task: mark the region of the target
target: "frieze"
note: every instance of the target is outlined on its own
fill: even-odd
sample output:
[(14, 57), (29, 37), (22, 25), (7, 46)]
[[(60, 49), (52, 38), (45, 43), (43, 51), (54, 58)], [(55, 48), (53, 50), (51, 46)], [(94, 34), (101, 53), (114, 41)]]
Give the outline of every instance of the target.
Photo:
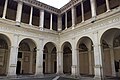
[(120, 17), (116, 17), (116, 18), (109, 20), (107, 20), (103, 22), (96, 26), (92, 26), (95, 27), (101, 27), (105, 26), (109, 24), (109, 25), (113, 23), (119, 22), (120, 21)]
[[(0, 27), (0, 31), (10, 32), (11, 33), (16, 34), (16, 33), (20, 35), (26, 35), (29, 36), (27, 35), (32, 36), (37, 36), (39, 35), (31, 32), (25, 31), (21, 31), (16, 29), (10, 28), (3, 26), (4, 27)], [(41, 36), (40, 33), (39, 36)]]

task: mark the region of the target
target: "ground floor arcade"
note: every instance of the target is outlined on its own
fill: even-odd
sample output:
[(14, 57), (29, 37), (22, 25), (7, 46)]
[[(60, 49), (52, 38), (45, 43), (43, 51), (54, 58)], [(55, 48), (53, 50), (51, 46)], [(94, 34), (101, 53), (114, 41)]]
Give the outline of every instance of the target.
[[(120, 29), (116, 28), (112, 28), (107, 30), (102, 34), (102, 36), (98, 38), (97, 32), (93, 34), (94, 38), (92, 40), (92, 38), (88, 36), (84, 36), (80, 38), (77, 40), (71, 39), (74, 41), (65, 41), (61, 44), (59, 44), (59, 46), (53, 42), (45, 42), (45, 45), (42, 41), (44, 40), (40, 40), (40, 42), (38, 43), (33, 40), (34, 39), (26, 38), (19, 40), (18, 39), (17, 35), (14, 35), (14, 38), (11, 38), (3, 33), (0, 34), (0, 73), (1, 77), (3, 75), (29, 75), (48, 74), (54, 73), (61, 74), (66, 74), (84, 76), (90, 76), (94, 77), (99, 76), (105, 77), (110, 76), (120, 76)], [(13, 39), (13, 42), (10, 40)]]

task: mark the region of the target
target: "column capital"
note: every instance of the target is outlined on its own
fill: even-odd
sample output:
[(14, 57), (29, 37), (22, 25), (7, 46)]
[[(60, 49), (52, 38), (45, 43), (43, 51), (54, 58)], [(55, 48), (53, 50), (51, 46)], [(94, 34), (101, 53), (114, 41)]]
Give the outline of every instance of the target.
[(58, 55), (59, 54), (63, 53), (63, 51), (57, 51)]

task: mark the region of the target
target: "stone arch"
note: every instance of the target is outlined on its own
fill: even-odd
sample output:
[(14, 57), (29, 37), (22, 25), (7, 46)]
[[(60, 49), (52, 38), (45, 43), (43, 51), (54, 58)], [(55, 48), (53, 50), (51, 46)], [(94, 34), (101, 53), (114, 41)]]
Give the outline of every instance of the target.
[(57, 69), (57, 48), (55, 43), (51, 42), (47, 42), (44, 46), (43, 53), (43, 73), (56, 73)]
[(61, 47), (63, 54), (63, 73), (67, 74), (71, 74), (72, 60), (72, 47), (70, 43), (68, 42), (64, 42)]
[[(28, 75), (31, 74), (35, 74), (36, 64), (36, 52), (37, 46), (34, 40), (29, 38), (25, 38), (21, 40), (20, 40), (18, 52), (18, 56), (17, 59), (18, 61), (16, 62), (19, 62), (19, 63), (17, 63), (16, 73), (17, 74), (24, 74)], [(20, 63), (21, 63), (21, 66), (19, 66), (19, 64)]]
[(118, 67), (116, 69), (116, 64), (118, 66), (120, 64), (119, 61), (119, 57), (120, 59), (119, 54), (120, 50), (119, 45), (118, 45), (120, 40), (118, 39), (120, 35), (120, 29), (118, 28), (109, 28), (111, 29), (107, 29), (106, 32), (105, 30), (101, 37), (100, 41), (102, 46), (101, 45), (102, 56), (103, 64), (103, 68), (104, 76), (117, 76), (115, 75), (119, 72)]
[(10, 36), (8, 36), (4, 34), (1, 34), (0, 32), (0, 61), (1, 59), (0, 64), (0, 75), (7, 75), (8, 70), (7, 72), (8, 68), (9, 60), (10, 55), (10, 51), (11, 41), (9, 37)]
[(80, 69), (80, 74), (83, 75), (89, 75), (94, 76), (94, 59), (93, 46), (93, 41), (91, 40), (92, 39), (86, 36), (84, 36), (80, 38), (77, 43), (77, 47), (79, 55), (79, 69), (80, 67), (79, 71)]

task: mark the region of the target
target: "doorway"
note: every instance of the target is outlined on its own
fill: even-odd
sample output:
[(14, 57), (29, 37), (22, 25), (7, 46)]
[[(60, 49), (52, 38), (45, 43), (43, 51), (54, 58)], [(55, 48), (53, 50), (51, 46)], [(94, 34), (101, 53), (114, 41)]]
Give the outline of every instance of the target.
[(17, 65), (16, 74), (20, 74), (21, 68), (21, 61), (17, 61)]

